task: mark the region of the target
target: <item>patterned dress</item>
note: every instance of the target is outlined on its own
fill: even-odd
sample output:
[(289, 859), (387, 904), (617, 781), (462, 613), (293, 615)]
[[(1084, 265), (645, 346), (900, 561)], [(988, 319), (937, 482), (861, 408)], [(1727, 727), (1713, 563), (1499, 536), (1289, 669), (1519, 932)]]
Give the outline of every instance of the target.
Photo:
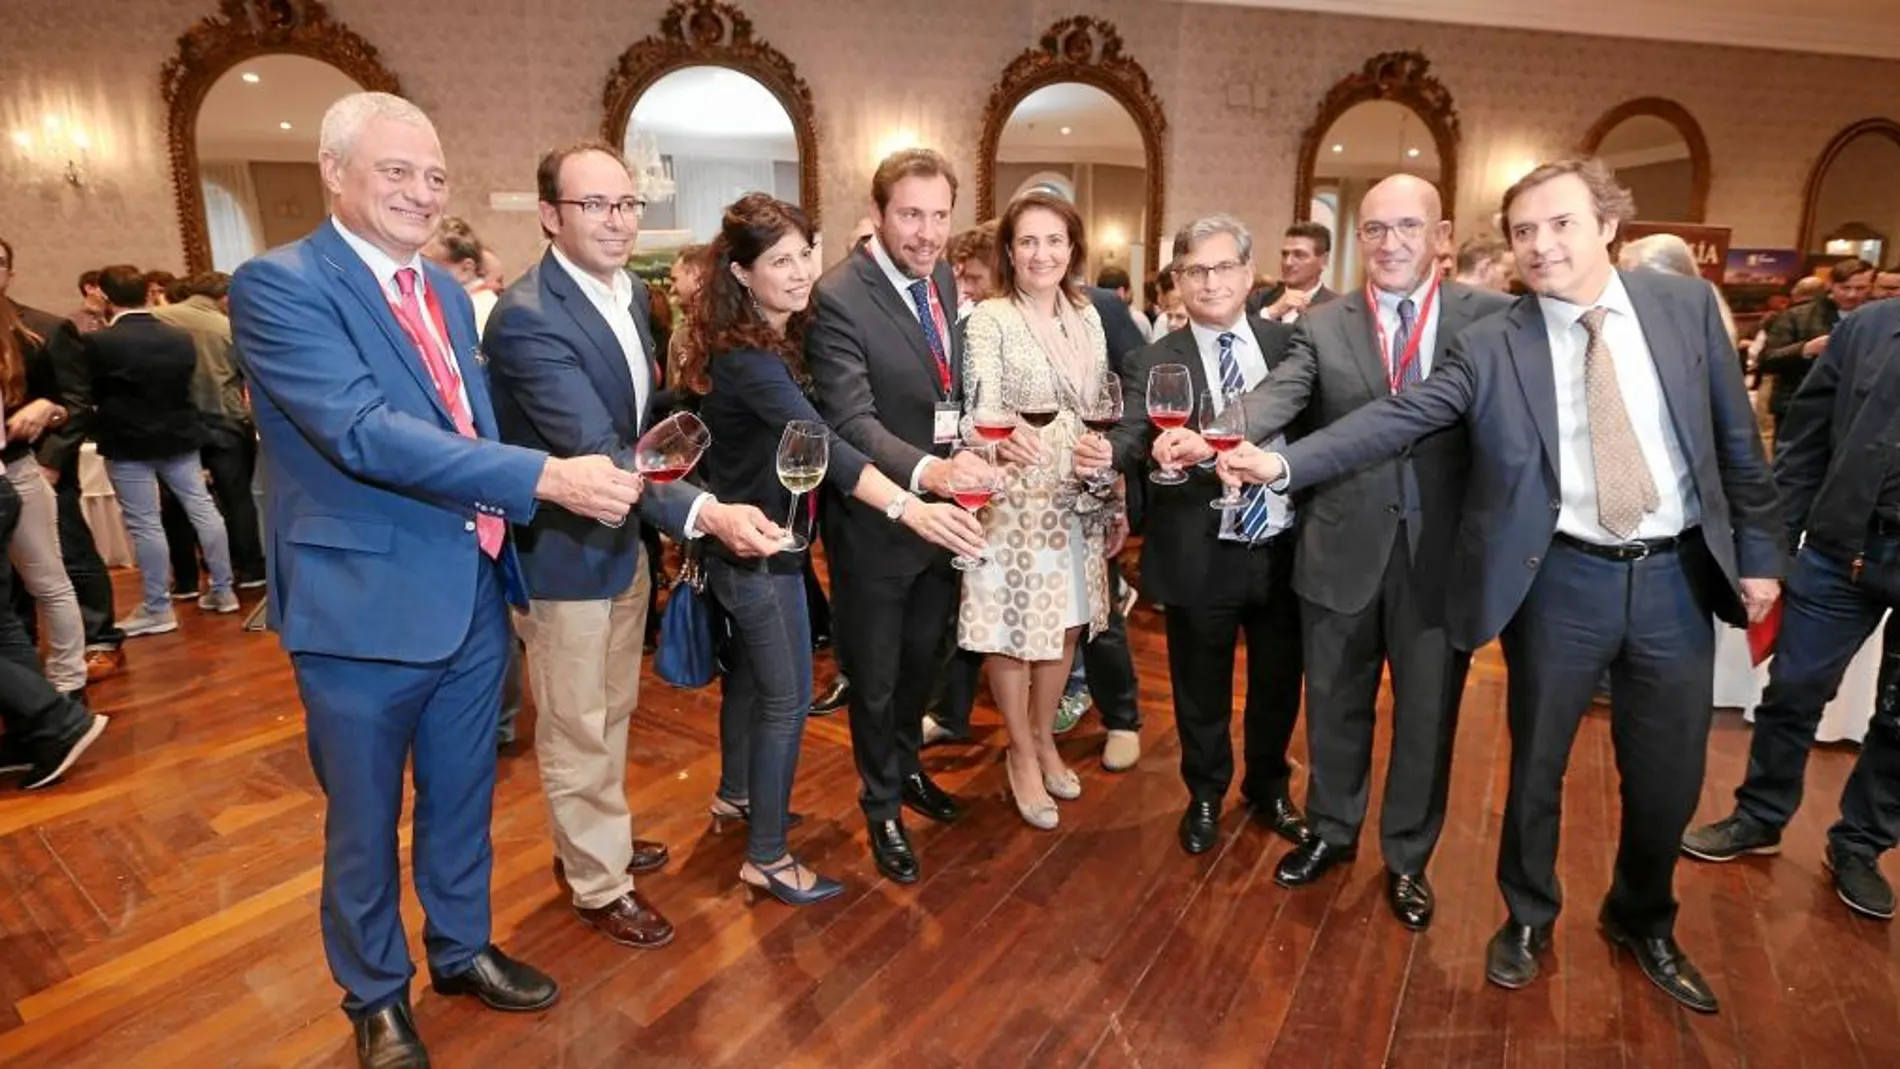
[[(1087, 624), (1091, 632), (1106, 626), (1109, 606), (1104, 551), (1106, 511), (1089, 520), (1054, 504), (1055, 487), (1032, 485), (1048, 473), (1006, 463), (1004, 489), (982, 515), (992, 563), (963, 575), (958, 641), (964, 649), (1036, 661), (1060, 659), (1067, 629)], [(980, 383), (986, 397), (994, 392), (1018, 405), (1056, 400), (1059, 409), (1057, 417), (1039, 432), (1048, 465), (1085, 431), (1068, 390), (1059, 389), (1055, 370), (1014, 302), (998, 298), (981, 303), (966, 320), (965, 394), (972, 397)], [(1099, 316), (1092, 306), (1080, 310), (1096, 365), (1092, 375), (1097, 379), (1107, 371), (1106, 346)], [(964, 434), (970, 436), (971, 413), (964, 413)], [(1024, 427), (1018, 433), (1039, 433)]]

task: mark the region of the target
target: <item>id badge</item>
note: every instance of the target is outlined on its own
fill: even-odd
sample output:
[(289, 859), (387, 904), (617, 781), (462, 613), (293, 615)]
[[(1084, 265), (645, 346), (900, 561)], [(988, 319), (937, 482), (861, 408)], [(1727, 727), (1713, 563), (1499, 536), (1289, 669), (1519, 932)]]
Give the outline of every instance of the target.
[(933, 442), (937, 445), (949, 445), (961, 441), (960, 423), (961, 417), (961, 408), (956, 402), (939, 402), (935, 404), (933, 426)]

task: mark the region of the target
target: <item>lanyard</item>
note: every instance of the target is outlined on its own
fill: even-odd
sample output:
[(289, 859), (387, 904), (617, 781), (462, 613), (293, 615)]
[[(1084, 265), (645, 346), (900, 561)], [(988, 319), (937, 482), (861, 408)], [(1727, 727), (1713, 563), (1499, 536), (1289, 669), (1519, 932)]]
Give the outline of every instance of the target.
[[(1439, 280), (1434, 278), (1413, 328), (1405, 349), (1389, 368), (1389, 384), (1391, 392), (1398, 393), (1404, 378), (1405, 371), (1417, 360), (1423, 337), (1439, 291)], [(1369, 281), (1366, 287), (1366, 299), (1377, 338), (1382, 362), (1392, 360), (1374, 288)]]

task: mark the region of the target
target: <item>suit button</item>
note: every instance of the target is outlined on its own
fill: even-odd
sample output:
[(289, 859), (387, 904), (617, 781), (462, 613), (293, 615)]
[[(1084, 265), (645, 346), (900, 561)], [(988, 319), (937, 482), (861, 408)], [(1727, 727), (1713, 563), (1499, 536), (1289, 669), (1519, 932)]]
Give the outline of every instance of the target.
[(476, 523), (472, 520), (465, 523), (465, 532), (474, 532), (476, 529)]
[(1552, 499), (1549, 503), (1550, 509), (1554, 512), (1561, 511), (1561, 502), (1557, 499)]
[(1386, 507), (1386, 511), (1390, 514), (1397, 515), (1401, 512), (1399, 504), (1394, 504), (1390, 504)]
[(1540, 565), (1540, 558), (1533, 556), (1526, 559), (1525, 562), (1526, 568), (1535, 569)]

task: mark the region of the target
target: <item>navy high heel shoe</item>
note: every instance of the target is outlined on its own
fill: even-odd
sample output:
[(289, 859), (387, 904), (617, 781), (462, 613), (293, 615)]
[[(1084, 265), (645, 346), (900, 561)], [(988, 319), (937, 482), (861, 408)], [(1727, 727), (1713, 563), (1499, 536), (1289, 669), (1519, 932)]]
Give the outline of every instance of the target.
[(765, 880), (763, 884), (754, 883), (741, 875), (741, 882), (747, 887), (749, 897), (761, 893), (768, 894), (782, 903), (793, 906), (811, 905), (843, 894), (844, 884), (813, 872), (814, 879), (811, 888), (802, 888), (779, 878), (778, 874), (797, 868), (800, 862), (789, 853), (778, 864), (768, 867), (753, 865)]

